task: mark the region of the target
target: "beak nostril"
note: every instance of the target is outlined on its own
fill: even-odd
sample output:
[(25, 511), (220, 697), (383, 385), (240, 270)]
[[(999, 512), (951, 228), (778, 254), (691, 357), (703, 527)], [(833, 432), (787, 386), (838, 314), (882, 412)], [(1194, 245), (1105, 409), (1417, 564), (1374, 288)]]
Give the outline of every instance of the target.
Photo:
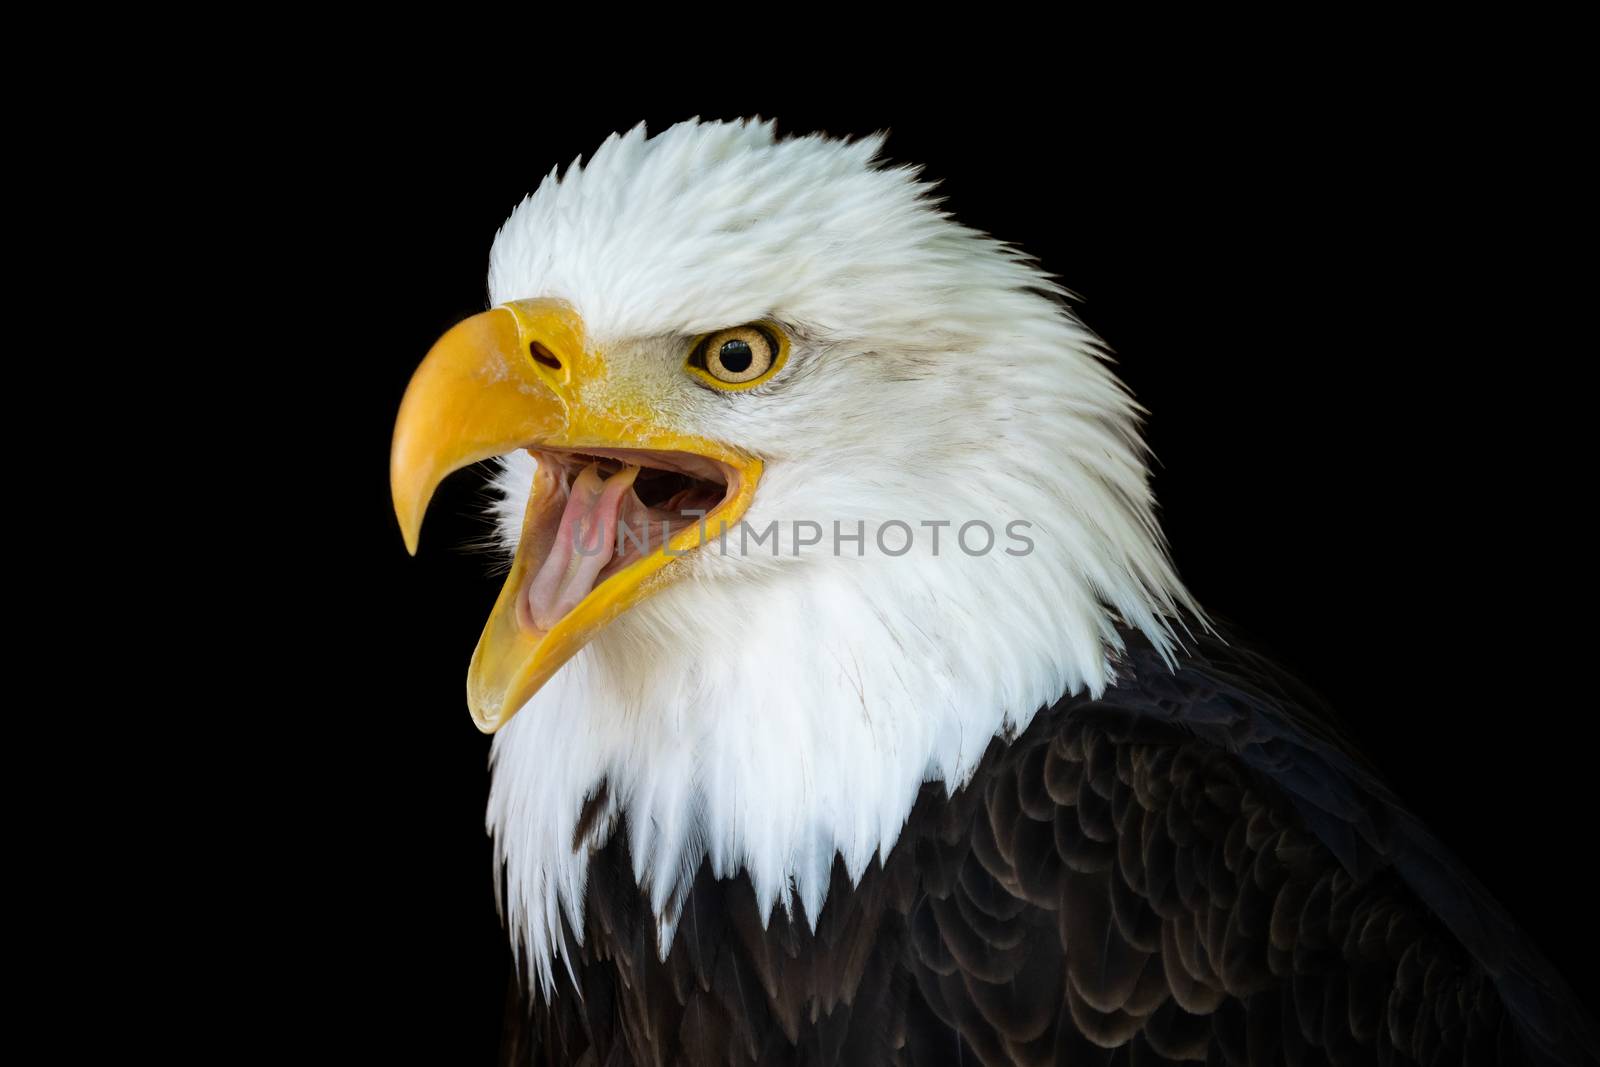
[(548, 348), (537, 342), (532, 342), (529, 346), (530, 354), (535, 361), (547, 367), (557, 370), (561, 369), (563, 363)]

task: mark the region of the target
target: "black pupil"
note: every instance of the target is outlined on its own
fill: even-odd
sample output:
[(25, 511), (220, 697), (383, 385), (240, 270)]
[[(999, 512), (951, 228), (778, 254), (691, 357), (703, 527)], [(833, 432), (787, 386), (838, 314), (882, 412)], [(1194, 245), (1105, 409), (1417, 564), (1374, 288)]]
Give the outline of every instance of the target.
[(720, 347), (718, 357), (724, 369), (733, 374), (739, 374), (749, 370), (754, 358), (750, 344), (743, 340), (728, 340)]

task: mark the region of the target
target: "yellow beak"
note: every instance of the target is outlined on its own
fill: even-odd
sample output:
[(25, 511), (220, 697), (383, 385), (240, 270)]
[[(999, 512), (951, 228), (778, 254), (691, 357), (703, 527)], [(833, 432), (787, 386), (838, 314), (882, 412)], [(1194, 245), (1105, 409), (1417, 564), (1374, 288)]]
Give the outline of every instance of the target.
[(527, 300), (503, 305), (458, 324), (438, 341), (416, 371), (400, 406), (391, 451), (391, 487), (395, 510), (408, 551), (415, 553), (425, 509), (440, 482), (456, 469), (521, 448), (689, 454), (717, 465), (728, 485), (723, 501), (700, 523), (692, 524), (600, 583), (548, 630), (541, 629), (516, 605), (548, 547), (548, 531), (564, 505), (564, 481), (547, 463), (540, 463), (514, 564), (475, 649), (467, 680), (468, 707), (478, 728), (490, 734), (508, 722), (555, 672), (617, 616), (670, 581), (668, 565), (721, 531), (734, 528), (748, 507), (763, 468), (760, 461), (738, 449), (663, 426), (650, 397), (633, 394), (611, 375), (603, 355), (587, 344), (582, 321), (570, 306), (554, 300)]

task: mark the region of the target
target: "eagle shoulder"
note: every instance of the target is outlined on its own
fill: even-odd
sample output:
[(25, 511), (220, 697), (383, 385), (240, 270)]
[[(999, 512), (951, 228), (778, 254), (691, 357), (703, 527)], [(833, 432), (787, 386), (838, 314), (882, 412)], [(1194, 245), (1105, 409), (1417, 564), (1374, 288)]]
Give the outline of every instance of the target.
[(1595, 1062), (1594, 1029), (1575, 999), (1492, 900), (1399, 803), (1340, 733), (1336, 720), (1290, 678), (1253, 654), (1208, 639), (1173, 665), (1131, 635), (1117, 685), (1099, 699), (1071, 698), (1041, 713), (1020, 737), (995, 747), (962, 801), (943, 808), (948, 824), (920, 838), (931, 854), (917, 863), (924, 891), (910, 916), (918, 990), (935, 1017), (955, 1031), (983, 1063), (1179, 1062), (1196, 1060), (1237, 1064)]

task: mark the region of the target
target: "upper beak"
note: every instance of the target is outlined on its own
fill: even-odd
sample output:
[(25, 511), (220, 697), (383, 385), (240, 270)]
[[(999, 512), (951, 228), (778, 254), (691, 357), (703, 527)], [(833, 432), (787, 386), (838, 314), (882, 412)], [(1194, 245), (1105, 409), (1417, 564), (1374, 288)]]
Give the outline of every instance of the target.
[(562, 479), (541, 462), (524, 521), (523, 542), (476, 648), (468, 676), (468, 706), (479, 728), (490, 733), (503, 726), (566, 661), (623, 611), (662, 586), (661, 569), (712, 535), (737, 523), (748, 506), (761, 472), (761, 461), (729, 446), (663, 426), (649, 397), (632, 395), (612, 377), (602, 354), (587, 345), (582, 321), (569, 305), (548, 299), (509, 303), (463, 321), (440, 338), (414, 374), (397, 416), (391, 454), (391, 487), (395, 510), (408, 551), (415, 552), (426, 506), (443, 478), (464, 466), (525, 447), (688, 453), (714, 462), (727, 478), (727, 495), (704, 523), (694, 524), (599, 584), (549, 630), (541, 630), (516, 605), (548, 544), (539, 544), (564, 502)]

